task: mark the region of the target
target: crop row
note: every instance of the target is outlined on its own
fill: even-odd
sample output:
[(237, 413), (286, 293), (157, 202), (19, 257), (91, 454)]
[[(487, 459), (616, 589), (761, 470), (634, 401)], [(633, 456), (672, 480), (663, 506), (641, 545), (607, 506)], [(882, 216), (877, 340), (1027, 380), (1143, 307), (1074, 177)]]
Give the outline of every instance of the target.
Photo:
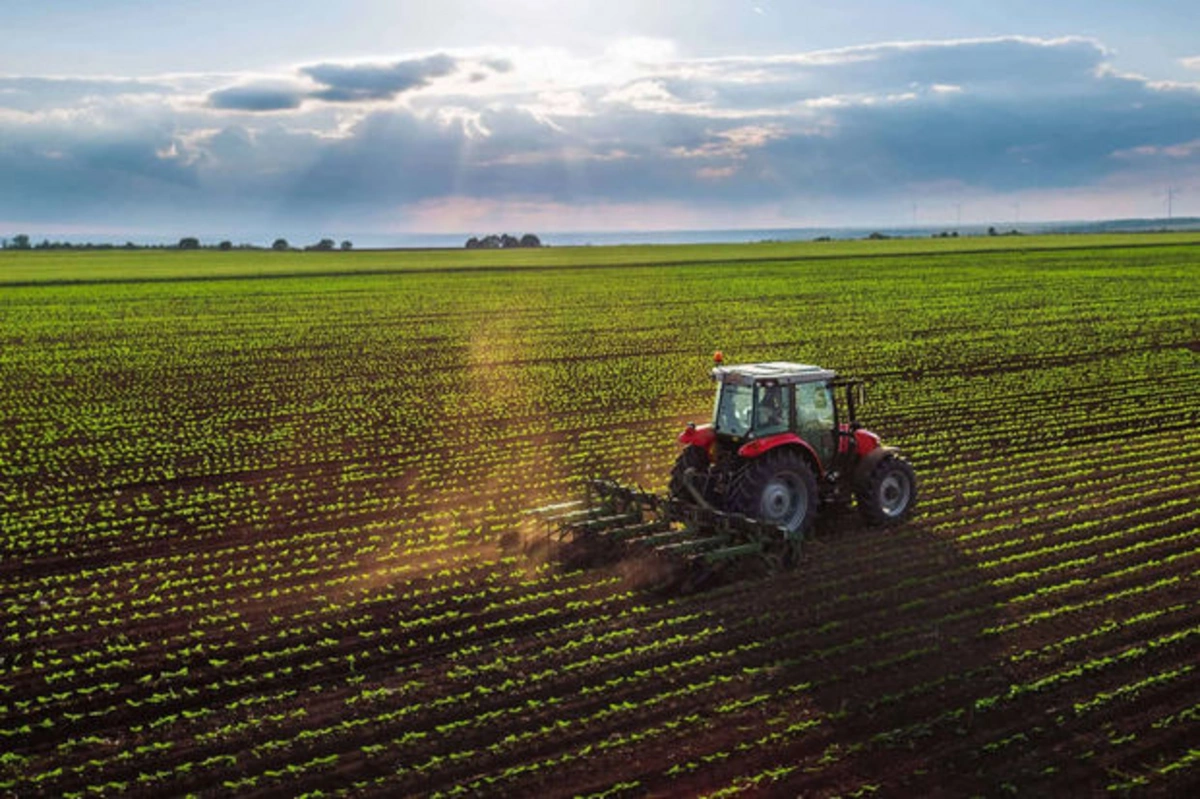
[[(758, 262), (612, 270), (344, 275), (321, 278), (7, 287), (0, 297), (0, 609), (0, 729), (8, 754), (0, 768), (0, 791), (85, 795), (132, 792), (441, 793), (664, 793), (993, 792), (1001, 784), (1052, 794), (1067, 785), (1181, 787), (1196, 773), (1187, 738), (1196, 679), (1197, 480), (1184, 454), (1196, 444), (1195, 283), (1190, 251), (1175, 246), (1151, 251), (950, 256), (938, 262)], [(872, 381), (863, 420), (910, 455), (922, 480), (921, 514), (899, 531), (863, 529), (849, 513), (828, 513), (793, 574), (667, 602), (638, 594), (615, 572), (568, 573), (497, 543), (520, 535), (524, 508), (572, 495), (583, 476), (601, 472), (661, 489), (681, 426), (710, 408), (706, 354), (719, 347), (736, 359), (808, 359)]]

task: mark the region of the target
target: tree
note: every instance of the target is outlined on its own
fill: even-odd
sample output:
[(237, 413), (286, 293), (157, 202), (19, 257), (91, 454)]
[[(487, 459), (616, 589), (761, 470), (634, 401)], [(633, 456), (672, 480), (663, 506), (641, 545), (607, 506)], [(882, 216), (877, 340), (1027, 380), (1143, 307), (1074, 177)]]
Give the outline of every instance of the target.
[(30, 239), (28, 235), (24, 234), (19, 234), (14, 236), (11, 243), (11, 247), (14, 249), (20, 249), (25, 250), (31, 248)]
[(224, 240), (219, 243), (218, 248), (223, 251), (228, 251), (232, 249), (232, 242), (228, 240)]
[(533, 247), (542, 247), (540, 240), (535, 234), (525, 234), (520, 239), (508, 233), (500, 234), (493, 234), (482, 238), (472, 237), (465, 242), (465, 249), (487, 249)]
[(185, 237), (180, 239), (178, 245), (178, 249), (184, 250), (199, 249), (200, 245), (199, 239), (195, 237)]
[(276, 251), (285, 251), (289, 249), (289, 245), (288, 241), (284, 238), (279, 238), (274, 241), (272, 245), (272, 249)]
[(330, 251), (334, 249), (335, 245), (333, 240), (328, 238), (324, 238), (310, 248), (311, 249), (319, 251)]
[(342, 240), (340, 247), (342, 251), (348, 251), (352, 249), (353, 245), (350, 240)]

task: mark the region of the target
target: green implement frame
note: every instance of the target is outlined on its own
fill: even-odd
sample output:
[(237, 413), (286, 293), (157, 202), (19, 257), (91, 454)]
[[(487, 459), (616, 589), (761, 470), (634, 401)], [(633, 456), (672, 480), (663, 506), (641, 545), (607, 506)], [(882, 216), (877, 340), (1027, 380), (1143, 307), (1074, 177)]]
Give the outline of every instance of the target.
[(791, 567), (799, 558), (801, 536), (769, 523), (633, 488), (606, 479), (587, 480), (585, 496), (575, 501), (552, 504), (528, 511), (545, 525), (545, 539), (537, 544), (549, 547), (567, 567), (583, 568), (602, 565), (632, 557), (650, 559), (658, 566), (660, 576), (653, 588), (683, 593), (711, 585), (734, 572), (772, 573)]

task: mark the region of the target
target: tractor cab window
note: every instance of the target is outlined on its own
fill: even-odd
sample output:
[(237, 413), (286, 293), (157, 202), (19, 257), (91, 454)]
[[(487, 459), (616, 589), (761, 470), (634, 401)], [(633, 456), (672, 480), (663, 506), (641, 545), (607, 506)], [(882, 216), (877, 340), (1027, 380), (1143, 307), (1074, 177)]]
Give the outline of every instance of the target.
[(769, 386), (761, 385), (756, 387), (756, 416), (754, 428), (755, 433), (760, 436), (785, 432), (789, 429), (790, 413), (790, 392), (783, 386), (773, 385)]
[(754, 392), (752, 387), (728, 383), (718, 384), (718, 389), (714, 414), (714, 427), (717, 432), (739, 438), (747, 436), (751, 428), (753, 419)]
[(798, 432), (815, 450), (822, 463), (828, 463), (833, 456), (835, 443), (834, 432), (835, 415), (831, 390), (825, 383), (801, 383), (796, 386)]

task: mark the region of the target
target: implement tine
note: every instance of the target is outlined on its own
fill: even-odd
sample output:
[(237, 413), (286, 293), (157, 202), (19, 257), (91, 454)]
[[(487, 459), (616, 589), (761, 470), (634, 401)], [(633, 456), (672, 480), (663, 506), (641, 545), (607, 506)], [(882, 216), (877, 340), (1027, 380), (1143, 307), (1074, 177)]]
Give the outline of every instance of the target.
[(677, 576), (668, 583), (688, 591), (726, 575), (743, 573), (747, 565), (758, 568), (759, 561), (773, 572), (796, 563), (801, 534), (790, 534), (777, 525), (739, 513), (720, 511), (711, 505), (648, 492), (639, 485), (631, 487), (606, 478), (592, 478), (582, 482), (586, 499), (551, 504), (532, 511), (549, 525), (548, 538), (553, 539), (561, 560), (579, 567), (599, 565), (632, 556), (638, 563), (657, 563), (653, 570), (666, 566)]

